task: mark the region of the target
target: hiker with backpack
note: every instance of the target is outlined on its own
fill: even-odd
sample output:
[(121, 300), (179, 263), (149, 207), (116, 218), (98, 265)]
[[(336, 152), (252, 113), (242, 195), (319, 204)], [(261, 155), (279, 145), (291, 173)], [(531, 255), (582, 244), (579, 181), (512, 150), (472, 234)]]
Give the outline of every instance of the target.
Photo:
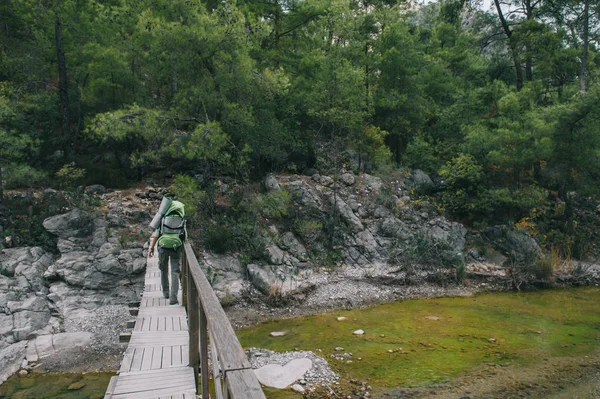
[[(183, 243), (186, 237), (184, 204), (166, 197), (164, 197), (158, 212), (150, 225), (154, 230), (148, 256), (153, 257), (155, 252), (155, 247), (158, 243), (159, 270), (161, 271), (161, 285), (164, 298), (170, 299), (169, 304), (174, 305), (178, 304), (177, 298), (179, 286), (179, 276), (180, 272)], [(171, 267), (171, 284), (169, 290), (169, 260)]]

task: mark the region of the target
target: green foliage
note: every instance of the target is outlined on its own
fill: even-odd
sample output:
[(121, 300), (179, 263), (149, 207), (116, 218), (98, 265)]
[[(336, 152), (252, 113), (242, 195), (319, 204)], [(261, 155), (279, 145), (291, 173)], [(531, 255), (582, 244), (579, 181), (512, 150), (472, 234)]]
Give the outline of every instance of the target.
[(319, 220), (312, 218), (308, 217), (304, 217), (295, 219), (293, 225), (293, 231), (300, 236), (303, 242), (307, 245), (313, 245), (321, 237), (323, 228), (323, 223)]
[(55, 177), (58, 182), (60, 188), (65, 189), (74, 187), (82, 180), (86, 173), (86, 170), (81, 168), (76, 167), (75, 163), (70, 163), (64, 165), (56, 172)]
[(285, 188), (281, 188), (280, 190), (270, 192), (259, 196), (254, 200), (253, 207), (259, 214), (268, 219), (281, 219), (287, 216), (290, 211), (290, 208), (292, 204), (292, 198), (290, 193)]
[(235, 235), (233, 231), (230, 227), (220, 224), (211, 224), (205, 229), (204, 245), (207, 250), (222, 254), (227, 252), (236, 250), (238, 247)]
[(172, 189), (179, 201), (185, 204), (186, 210), (186, 216), (188, 216), (192, 219), (197, 219), (198, 210), (202, 209), (202, 205), (206, 200), (206, 194), (200, 187), (196, 180), (189, 176), (180, 174), (176, 176), (172, 184)]
[(409, 284), (424, 279), (433, 279), (438, 282), (445, 282), (448, 278), (449, 271), (454, 271), (456, 280), (460, 281), (462, 275), (464, 278), (464, 258), (462, 253), (456, 251), (450, 242), (451, 238), (445, 239), (437, 239), (425, 234), (416, 234), (404, 239), (398, 239), (393, 245), (390, 250), (388, 261), (399, 266), (402, 273), (401, 277), (404, 282)]
[(23, 164), (14, 164), (5, 166), (1, 177), (4, 179), (4, 187), (8, 189), (27, 188), (33, 188), (46, 185), (49, 181), (48, 177), (45, 171), (32, 168), (31, 166)]

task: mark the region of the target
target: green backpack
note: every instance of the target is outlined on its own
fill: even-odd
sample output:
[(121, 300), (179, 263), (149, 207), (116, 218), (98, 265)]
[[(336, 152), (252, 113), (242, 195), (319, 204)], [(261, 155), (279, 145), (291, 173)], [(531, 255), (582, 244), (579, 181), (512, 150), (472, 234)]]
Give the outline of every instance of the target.
[(160, 229), (160, 235), (157, 242), (160, 248), (177, 249), (182, 246), (187, 234), (186, 231), (186, 224), (184, 218), (185, 213), (184, 210), (184, 205), (180, 202), (174, 200), (162, 219)]

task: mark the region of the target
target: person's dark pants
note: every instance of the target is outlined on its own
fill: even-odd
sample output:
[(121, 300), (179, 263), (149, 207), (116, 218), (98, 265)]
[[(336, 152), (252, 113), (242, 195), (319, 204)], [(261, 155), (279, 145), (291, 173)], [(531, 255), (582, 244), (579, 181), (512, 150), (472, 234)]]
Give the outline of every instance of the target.
[[(179, 279), (181, 264), (181, 260), (182, 248), (175, 250), (163, 248), (159, 248), (158, 254), (159, 260), (159, 269), (161, 272), (161, 281), (163, 296), (170, 299), (171, 304), (177, 303), (177, 297), (179, 285)], [(169, 265), (169, 259), (171, 266), (171, 286), (169, 291), (169, 277), (168, 273)]]

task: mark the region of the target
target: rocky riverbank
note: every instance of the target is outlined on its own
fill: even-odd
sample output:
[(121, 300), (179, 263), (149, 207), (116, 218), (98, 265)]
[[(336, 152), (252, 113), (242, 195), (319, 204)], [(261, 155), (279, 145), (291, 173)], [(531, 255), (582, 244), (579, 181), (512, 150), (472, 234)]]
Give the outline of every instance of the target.
[[(521, 288), (524, 277), (515, 267), (522, 255), (537, 255), (541, 250), (532, 237), (505, 226), (495, 226), (480, 232), (469, 231), (461, 224), (447, 220), (431, 203), (411, 198), (412, 192), (431, 190), (433, 181), (416, 169), (386, 183), (374, 176), (343, 173), (334, 178), (329, 176), (269, 175), (264, 183), (266, 195), (286, 191), (299, 215), (323, 215), (334, 210), (340, 224), (335, 251), (339, 254), (334, 263), (326, 264), (318, 257), (328, 251), (323, 243), (291, 230), (288, 225), (273, 221), (264, 233), (266, 257), (241, 263), (239, 253), (216, 254), (196, 248), (206, 273), (235, 327), (252, 324), (269, 319), (317, 313), (328, 310), (359, 307), (406, 298), (469, 295), (475, 292)], [(86, 195), (96, 195), (101, 201), (101, 206), (93, 209), (69, 209), (44, 221), (44, 228), (56, 237), (58, 253), (49, 253), (38, 247), (4, 248), (0, 256), (0, 382), (18, 370), (77, 371), (117, 369), (123, 349), (118, 343), (118, 333), (124, 330), (123, 324), (128, 318), (127, 303), (137, 301), (142, 290), (146, 240), (150, 232), (147, 225), (167, 189), (151, 186), (121, 191), (108, 191), (102, 186), (89, 187)], [(597, 284), (600, 280), (600, 268), (596, 263), (563, 263), (554, 272), (552, 283), (559, 285), (576, 283)], [(226, 200), (232, 188), (224, 184), (218, 190)], [(40, 195), (50, 201), (57, 192), (48, 190)], [(465, 266), (457, 284), (457, 264)]]

